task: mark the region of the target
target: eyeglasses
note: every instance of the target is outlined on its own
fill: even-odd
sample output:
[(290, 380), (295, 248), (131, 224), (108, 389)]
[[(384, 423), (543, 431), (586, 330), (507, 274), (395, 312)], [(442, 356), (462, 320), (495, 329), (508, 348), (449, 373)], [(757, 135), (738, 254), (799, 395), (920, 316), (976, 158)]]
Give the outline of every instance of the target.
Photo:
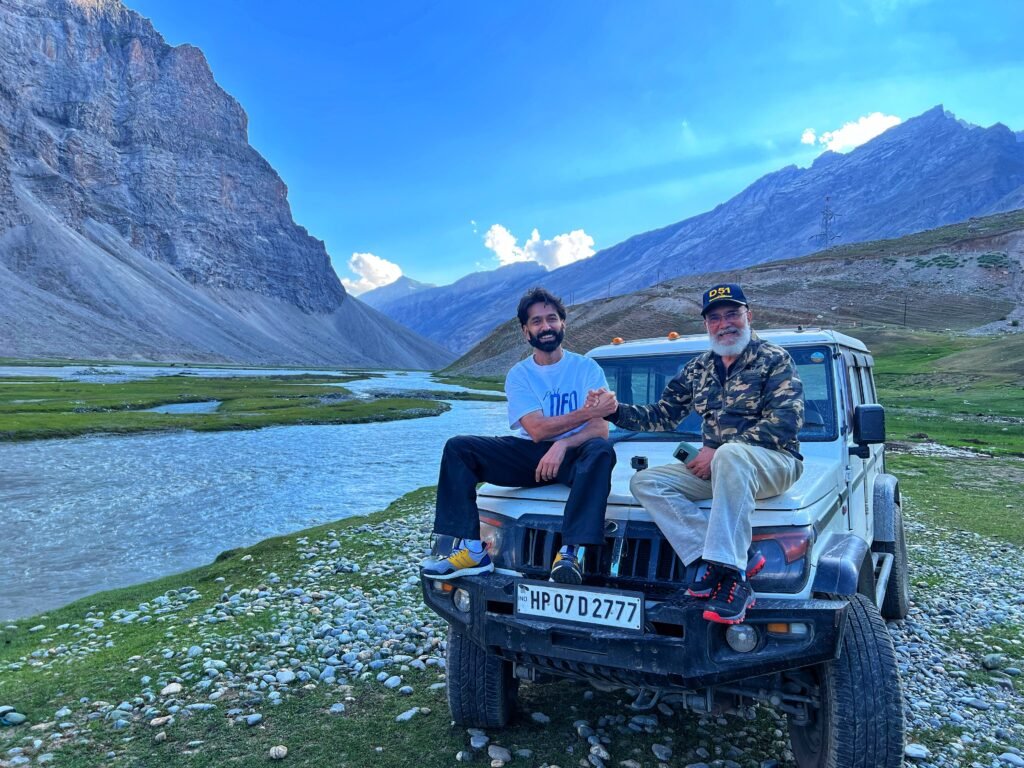
[(705, 321), (709, 324), (717, 324), (723, 321), (733, 322), (744, 316), (747, 311), (746, 307), (741, 309), (733, 309), (721, 314), (717, 313), (709, 314), (705, 316)]

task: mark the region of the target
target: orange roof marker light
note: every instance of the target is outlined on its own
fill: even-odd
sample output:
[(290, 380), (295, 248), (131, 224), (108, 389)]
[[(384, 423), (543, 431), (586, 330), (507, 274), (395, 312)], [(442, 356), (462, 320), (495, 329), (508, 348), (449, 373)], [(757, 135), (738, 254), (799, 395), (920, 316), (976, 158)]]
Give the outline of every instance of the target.
[(614, 337), (611, 342), (614, 345), (618, 345), (624, 343), (624, 342), (623, 338), (619, 337)]
[(673, 331), (670, 331), (667, 336), (668, 340), (674, 340), (678, 339), (681, 335), (677, 332)]

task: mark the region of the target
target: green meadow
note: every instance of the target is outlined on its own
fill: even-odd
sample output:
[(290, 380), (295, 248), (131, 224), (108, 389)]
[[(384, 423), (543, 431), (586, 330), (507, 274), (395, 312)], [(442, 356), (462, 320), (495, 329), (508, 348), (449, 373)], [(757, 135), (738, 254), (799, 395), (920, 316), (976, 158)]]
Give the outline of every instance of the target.
[[(412, 396), (381, 396), (370, 399), (354, 398), (343, 383), (376, 376), (368, 372), (345, 376), (297, 375), (206, 377), (183, 374), (123, 382), (80, 382), (38, 377), (0, 377), (0, 441), (72, 437), (91, 433), (120, 434), (179, 430), (218, 431), (304, 424), (340, 424), (415, 418), (443, 413), (450, 407), (440, 400), (502, 399), (497, 396), (459, 392), (417, 392)], [(159, 413), (146, 410), (157, 406), (210, 402), (221, 402), (213, 413)]]
[(997, 456), (1024, 457), (1024, 334), (989, 337), (972, 337), (893, 330), (858, 333), (854, 328), (853, 333), (864, 339), (875, 355), (875, 376), (879, 399), (886, 408), (887, 432), (890, 440), (913, 442), (929, 441)]

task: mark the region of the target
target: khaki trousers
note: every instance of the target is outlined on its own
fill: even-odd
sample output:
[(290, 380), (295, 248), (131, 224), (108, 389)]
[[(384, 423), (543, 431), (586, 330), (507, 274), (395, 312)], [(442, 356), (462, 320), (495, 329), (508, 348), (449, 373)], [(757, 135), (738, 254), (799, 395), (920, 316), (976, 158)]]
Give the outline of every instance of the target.
[[(729, 566), (743, 572), (746, 566), (752, 536), (750, 517), (755, 508), (755, 500), (778, 495), (791, 486), (802, 475), (802, 463), (789, 453), (730, 441), (717, 448), (711, 463), (711, 481), (698, 478), (681, 462), (636, 472), (630, 483), (631, 492), (650, 515), (685, 565), (690, 565), (699, 558)], [(711, 511), (701, 509), (693, 502), (711, 498)]]

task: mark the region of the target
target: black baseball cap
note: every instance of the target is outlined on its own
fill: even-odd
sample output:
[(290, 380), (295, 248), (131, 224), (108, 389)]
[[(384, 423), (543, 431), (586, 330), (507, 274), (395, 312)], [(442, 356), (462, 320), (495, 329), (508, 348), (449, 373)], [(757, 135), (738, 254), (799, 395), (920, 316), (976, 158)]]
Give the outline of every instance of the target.
[(719, 284), (705, 291), (703, 295), (703, 307), (701, 313), (703, 317), (714, 306), (721, 303), (730, 303), (744, 306), (748, 306), (747, 300), (740, 286), (735, 284)]

